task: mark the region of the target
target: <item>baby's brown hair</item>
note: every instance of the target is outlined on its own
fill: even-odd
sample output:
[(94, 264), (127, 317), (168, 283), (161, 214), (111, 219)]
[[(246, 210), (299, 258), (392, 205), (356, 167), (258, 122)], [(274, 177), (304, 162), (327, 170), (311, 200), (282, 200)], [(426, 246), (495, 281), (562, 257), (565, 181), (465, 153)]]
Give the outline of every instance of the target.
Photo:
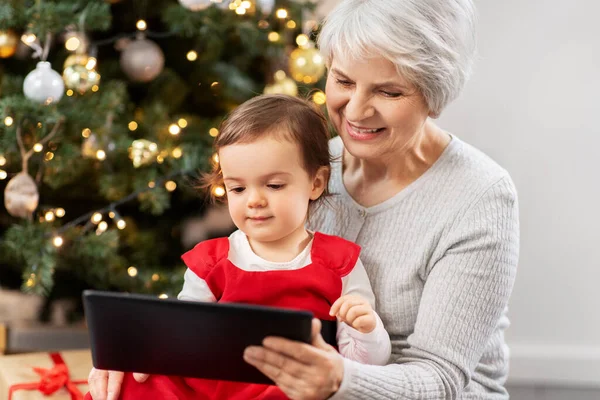
[[(296, 97), (280, 94), (270, 94), (255, 97), (243, 103), (234, 110), (220, 126), (219, 133), (214, 142), (214, 149), (217, 155), (220, 149), (228, 145), (250, 143), (262, 137), (269, 136), (290, 141), (298, 145), (302, 154), (301, 158), (304, 168), (312, 179), (321, 167), (329, 168), (331, 160), (328, 145), (330, 136), (325, 116), (317, 107), (307, 100)], [(216, 163), (212, 172), (202, 177), (202, 187), (213, 193), (216, 187), (223, 187), (223, 178), (219, 163)], [(326, 189), (321, 197), (328, 196), (327, 184)]]

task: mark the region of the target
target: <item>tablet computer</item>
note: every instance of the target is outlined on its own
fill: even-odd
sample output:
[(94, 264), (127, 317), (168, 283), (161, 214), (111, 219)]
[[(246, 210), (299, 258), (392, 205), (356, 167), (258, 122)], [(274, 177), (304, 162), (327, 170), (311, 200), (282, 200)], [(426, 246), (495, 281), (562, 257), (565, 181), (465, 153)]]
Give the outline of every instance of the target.
[[(256, 383), (273, 383), (270, 379), (243, 360), (244, 349), (251, 345), (260, 345), (266, 336), (277, 336), (307, 343), (311, 340), (311, 321), (313, 317), (311, 312), (252, 305), (227, 303), (209, 303), (185, 301), (174, 299), (160, 299), (155, 296), (87, 290), (83, 294), (84, 309), (89, 332), (94, 367), (101, 369), (225, 380)], [(335, 328), (331, 325), (325, 325), (329, 332), (324, 332), (330, 342), (335, 338)]]

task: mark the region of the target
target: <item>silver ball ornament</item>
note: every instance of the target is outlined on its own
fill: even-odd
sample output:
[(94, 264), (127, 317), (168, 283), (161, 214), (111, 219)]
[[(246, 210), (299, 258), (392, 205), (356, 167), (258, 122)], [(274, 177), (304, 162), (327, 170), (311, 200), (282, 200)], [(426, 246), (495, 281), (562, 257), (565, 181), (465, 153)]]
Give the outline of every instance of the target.
[(41, 61), (43, 62), (38, 62), (36, 68), (27, 75), (23, 84), (23, 90), (26, 97), (36, 102), (49, 104), (50, 103), (59, 101), (63, 95), (64, 91), (64, 84), (61, 75), (52, 69), (49, 62)]
[(151, 81), (155, 78), (162, 72), (164, 65), (164, 55), (160, 47), (155, 43), (147, 39), (138, 39), (128, 44), (121, 54), (120, 61), (121, 67), (125, 73), (132, 81), (141, 82), (147, 82)]
[(179, 3), (184, 7), (192, 11), (199, 11), (204, 10), (211, 6), (214, 2), (210, 0), (179, 0)]

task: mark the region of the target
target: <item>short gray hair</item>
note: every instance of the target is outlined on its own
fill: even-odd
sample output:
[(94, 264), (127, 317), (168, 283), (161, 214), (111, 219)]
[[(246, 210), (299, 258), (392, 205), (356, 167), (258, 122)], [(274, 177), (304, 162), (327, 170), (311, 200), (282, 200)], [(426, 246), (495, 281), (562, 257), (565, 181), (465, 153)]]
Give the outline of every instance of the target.
[(326, 18), (319, 37), (319, 47), (329, 67), (334, 56), (346, 57), (350, 59), (366, 59), (376, 56), (384, 57), (395, 64), (400, 75), (407, 79), (421, 91), (433, 115), (438, 116), (449, 102), (458, 97), (470, 75), (475, 54), (475, 10), (472, 0), (343, 0), (330, 13)]

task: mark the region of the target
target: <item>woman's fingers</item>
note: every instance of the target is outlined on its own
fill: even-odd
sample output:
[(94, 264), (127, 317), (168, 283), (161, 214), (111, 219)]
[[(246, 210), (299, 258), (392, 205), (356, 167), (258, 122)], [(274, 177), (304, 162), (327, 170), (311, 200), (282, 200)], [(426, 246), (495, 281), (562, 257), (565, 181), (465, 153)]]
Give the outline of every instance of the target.
[(89, 389), (91, 395), (94, 400), (106, 400), (107, 394), (108, 371), (103, 370), (99, 370), (93, 367), (88, 377), (88, 381)]
[(106, 400), (117, 400), (119, 396), (122, 383), (123, 383), (124, 373), (119, 371), (108, 371), (108, 378), (107, 393)]
[(136, 381), (140, 383), (144, 382), (148, 379), (149, 375), (150, 374), (137, 373), (133, 373), (133, 376)]

